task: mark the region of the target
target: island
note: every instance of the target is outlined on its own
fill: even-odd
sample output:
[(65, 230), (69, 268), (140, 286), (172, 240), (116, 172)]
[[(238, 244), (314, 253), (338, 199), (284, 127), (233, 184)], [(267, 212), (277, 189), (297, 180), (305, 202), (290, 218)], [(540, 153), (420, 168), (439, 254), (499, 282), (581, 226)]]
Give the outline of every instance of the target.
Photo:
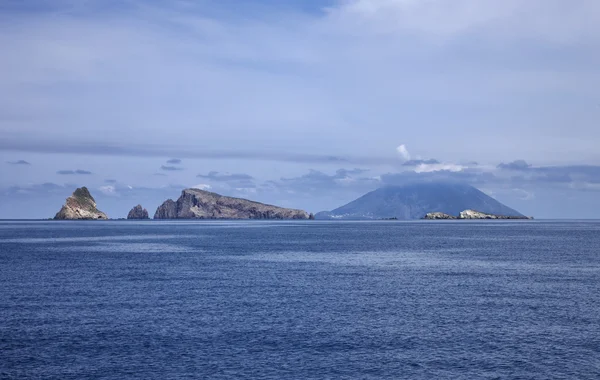
[(457, 215), (463, 210), (477, 210), (494, 215), (523, 216), (518, 211), (501, 203), (478, 189), (466, 183), (432, 181), (426, 182), (409, 183), (402, 185), (388, 185), (372, 191), (346, 204), (331, 211), (323, 211), (316, 214), (315, 219), (334, 220), (377, 220), (395, 218), (399, 220), (411, 220), (422, 219), (427, 212), (442, 211), (449, 216), (444, 216), (440, 213), (433, 219), (453, 219), (452, 215)]
[(71, 196), (66, 199), (66, 203), (62, 207), (60, 211), (55, 215), (54, 220), (107, 220), (108, 216), (103, 212), (97, 209), (96, 202), (86, 187), (82, 187), (76, 189)]
[(203, 190), (193, 188), (189, 188), (182, 191), (181, 195), (177, 201), (170, 199), (165, 201), (155, 212), (154, 219), (314, 219), (313, 215), (302, 210), (278, 207), (244, 199), (225, 196), (215, 193)]
[(511, 215), (513, 216), (505, 215), (500, 215), (485, 213), (474, 210), (463, 210), (458, 216), (455, 216), (441, 212), (434, 212), (428, 213), (421, 219), (432, 220), (454, 220), (481, 219), (485, 219), (520, 220), (530, 220), (534, 217), (521, 216)]
[(140, 205), (138, 203), (138, 205), (131, 209), (128, 214), (127, 217), (128, 220), (145, 220), (149, 219), (149, 214), (147, 210)]

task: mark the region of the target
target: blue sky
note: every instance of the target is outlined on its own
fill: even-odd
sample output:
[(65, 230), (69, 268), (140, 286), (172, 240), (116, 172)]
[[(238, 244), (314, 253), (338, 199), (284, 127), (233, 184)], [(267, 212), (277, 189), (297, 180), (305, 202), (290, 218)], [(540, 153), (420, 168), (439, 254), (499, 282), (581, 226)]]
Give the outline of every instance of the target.
[(166, 197), (176, 198), (183, 187), (199, 186), (223, 193), (315, 212), (335, 208), (377, 187), (417, 180), (456, 180), (467, 182), (524, 213), (542, 217), (594, 217), (600, 205), (600, 93), (600, 4), (596, 1), (537, 0), (523, 1), (464, 0), (224, 1), (7, 1), (0, 3), (0, 87), (6, 95), (0, 105), (0, 218), (52, 216), (76, 186), (87, 185), (110, 217), (122, 217), (139, 202), (152, 212)]

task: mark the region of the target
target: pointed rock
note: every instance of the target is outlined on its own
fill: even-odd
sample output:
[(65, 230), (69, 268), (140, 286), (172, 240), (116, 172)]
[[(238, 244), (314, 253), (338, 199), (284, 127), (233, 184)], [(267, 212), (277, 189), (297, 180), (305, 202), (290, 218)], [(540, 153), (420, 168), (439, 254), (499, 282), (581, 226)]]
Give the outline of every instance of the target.
[(149, 219), (149, 215), (147, 210), (140, 205), (139, 204), (133, 208), (128, 214), (127, 219), (142, 220)]
[(55, 220), (107, 220), (109, 216), (97, 209), (95, 200), (86, 187), (82, 187), (75, 190), (71, 196), (66, 199), (66, 203), (54, 217)]

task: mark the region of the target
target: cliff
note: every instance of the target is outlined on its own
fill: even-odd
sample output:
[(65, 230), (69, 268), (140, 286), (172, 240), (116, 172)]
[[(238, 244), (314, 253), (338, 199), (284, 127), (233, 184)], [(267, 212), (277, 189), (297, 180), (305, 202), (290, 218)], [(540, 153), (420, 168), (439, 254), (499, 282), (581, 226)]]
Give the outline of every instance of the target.
[(107, 215), (98, 209), (95, 200), (86, 187), (82, 187), (75, 190), (71, 196), (66, 199), (66, 203), (54, 217), (55, 220), (104, 220), (109, 219)]
[(156, 211), (153, 219), (311, 219), (313, 215), (301, 210), (283, 208), (243, 199), (224, 196), (214, 193), (198, 189), (185, 189), (182, 193), (178, 200), (174, 201), (170, 199), (164, 202)]
[(140, 220), (150, 219), (149, 218), (149, 214), (147, 210), (141, 207), (143, 206), (140, 205), (136, 205), (128, 214), (127, 219)]

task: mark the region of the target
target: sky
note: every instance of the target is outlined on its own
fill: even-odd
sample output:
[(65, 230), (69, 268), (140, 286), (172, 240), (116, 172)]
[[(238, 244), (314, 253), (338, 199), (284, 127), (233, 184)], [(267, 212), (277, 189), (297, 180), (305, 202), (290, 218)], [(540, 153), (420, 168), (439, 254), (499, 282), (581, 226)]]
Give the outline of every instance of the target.
[(51, 218), (77, 186), (87, 186), (99, 205), (112, 218), (124, 217), (139, 202), (152, 213), (167, 198), (176, 199), (183, 188), (198, 187), (224, 194), (315, 212), (334, 209), (378, 187), (418, 181), (457, 181), (468, 183), (525, 214), (541, 218), (596, 218), (600, 205), (600, 3), (595, 0), (291, 0), (147, 1), (135, 0), (5, 0), (0, 3), (0, 94), (0, 218)]

